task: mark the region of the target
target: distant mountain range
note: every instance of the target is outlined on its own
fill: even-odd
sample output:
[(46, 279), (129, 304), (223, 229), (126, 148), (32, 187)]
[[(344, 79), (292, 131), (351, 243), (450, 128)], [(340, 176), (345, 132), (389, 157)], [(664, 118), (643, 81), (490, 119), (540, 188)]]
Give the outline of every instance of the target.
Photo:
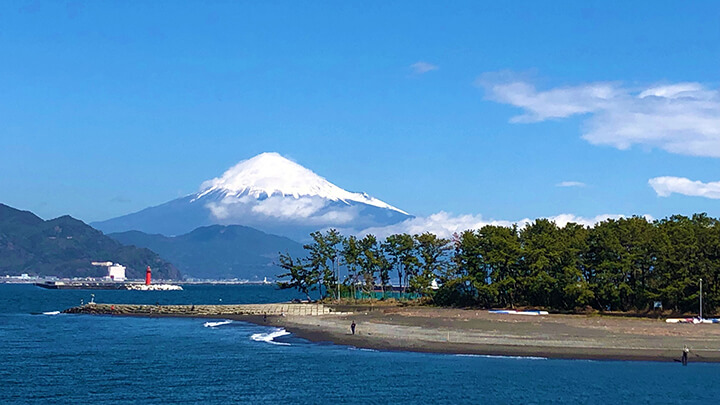
[(123, 245), (119, 242), (104, 235), (99, 231), (80, 221), (69, 216), (64, 216), (46, 221), (27, 211), (22, 211), (0, 203), (0, 274), (18, 275), (24, 273), (41, 276), (76, 277), (100, 277), (106, 274), (106, 268), (93, 266), (91, 261), (106, 261), (117, 262), (127, 267), (126, 277), (139, 279), (144, 277), (146, 265), (152, 268), (154, 278), (165, 279), (180, 279), (181, 275), (177, 268), (148, 249)]
[(301, 244), (287, 238), (268, 234), (252, 228), (243, 226), (225, 226), (215, 225), (196, 229), (189, 233), (174, 237), (168, 237), (158, 234), (148, 234), (138, 231), (108, 234), (108, 236), (124, 244), (147, 248), (152, 250), (178, 267), (186, 277), (192, 277), (204, 279), (229, 279), (236, 278), (252, 280), (261, 280), (265, 277), (274, 280), (281, 270), (275, 266), (279, 252), (290, 253), (294, 258), (305, 254)]
[(242, 225), (251, 227), (273, 234), (285, 236), (298, 240), (307, 240), (310, 232), (332, 227), (348, 230), (360, 230), (371, 227), (380, 227), (397, 223), (413, 217), (408, 213), (363, 193), (353, 193), (336, 186), (313, 172), (275, 153), (264, 153), (239, 163), (225, 172), (222, 176), (203, 183), (199, 192), (130, 214), (90, 224), (106, 233), (114, 233), (134, 230), (152, 234), (161, 234), (166, 236), (183, 235), (199, 227), (211, 225)]
[(346, 191), (307, 169), (275, 153), (264, 153), (231, 167), (221, 176), (203, 183), (197, 193), (120, 217), (90, 224), (108, 236), (75, 219), (67, 216), (45, 221), (31, 213), (18, 210), (2, 205), (0, 211), (0, 273), (70, 276), (100, 276), (105, 269), (92, 266), (90, 261), (114, 261), (127, 266), (127, 276), (133, 278), (141, 278), (146, 265), (153, 267), (155, 276), (162, 278), (180, 278), (180, 271), (195, 278), (221, 279), (232, 278), (257, 279), (274, 278), (280, 270), (274, 266), (279, 252), (287, 252), (294, 256), (305, 255), (299, 241), (308, 240), (311, 232), (333, 227), (348, 232), (390, 225), (412, 218), (408, 213), (366, 194)]

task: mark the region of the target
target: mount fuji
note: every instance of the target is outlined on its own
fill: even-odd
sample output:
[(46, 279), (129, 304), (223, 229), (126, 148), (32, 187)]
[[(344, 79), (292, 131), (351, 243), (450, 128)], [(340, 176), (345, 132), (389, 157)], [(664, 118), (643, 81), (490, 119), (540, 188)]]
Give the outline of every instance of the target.
[(285, 236), (298, 240), (307, 240), (310, 232), (332, 227), (348, 230), (361, 230), (366, 228), (387, 226), (412, 218), (410, 214), (366, 194), (347, 191), (333, 184), (310, 170), (275, 153), (263, 153), (250, 159), (243, 161), (228, 169), (222, 176), (203, 182), (199, 192), (130, 214), (104, 221), (92, 223), (95, 228), (107, 233), (135, 230), (147, 233), (158, 233), (168, 236), (185, 234), (201, 226), (216, 225), (242, 225), (252, 227), (268, 233)]

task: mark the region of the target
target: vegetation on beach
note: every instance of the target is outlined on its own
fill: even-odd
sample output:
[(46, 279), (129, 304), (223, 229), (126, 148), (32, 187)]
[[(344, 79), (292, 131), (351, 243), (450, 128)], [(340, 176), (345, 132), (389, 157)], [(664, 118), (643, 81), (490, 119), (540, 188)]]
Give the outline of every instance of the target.
[[(658, 300), (666, 310), (697, 311), (699, 298), (698, 280), (703, 279), (705, 312), (714, 312), (720, 303), (720, 220), (696, 213), (693, 217), (676, 216), (654, 221), (639, 217), (606, 220), (590, 228), (572, 222), (561, 228), (548, 219), (539, 219), (521, 228), (490, 225), (456, 234), (449, 240), (430, 233), (416, 235), (396, 234), (381, 240), (372, 235), (345, 237), (335, 230), (311, 233), (312, 242), (304, 246), (308, 256), (297, 259), (281, 253), (279, 265), (285, 271), (279, 284), (281, 288), (295, 288), (309, 296), (311, 291), (318, 291), (321, 297), (339, 298), (340, 291), (362, 291), (368, 294), (379, 288), (381, 292), (390, 290), (391, 275), (397, 276), (394, 281), (403, 291), (419, 293), (436, 304), (446, 306), (512, 307), (527, 306), (561, 310), (591, 309), (625, 311), (650, 309)], [(432, 289), (434, 280), (441, 287)]]

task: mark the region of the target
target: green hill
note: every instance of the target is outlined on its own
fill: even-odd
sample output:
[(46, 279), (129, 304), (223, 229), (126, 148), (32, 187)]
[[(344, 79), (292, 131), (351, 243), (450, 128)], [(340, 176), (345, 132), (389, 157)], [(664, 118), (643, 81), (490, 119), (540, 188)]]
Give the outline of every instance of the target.
[(235, 278), (261, 281), (264, 277), (275, 278), (280, 270), (274, 265), (280, 252), (287, 252), (294, 256), (305, 254), (300, 244), (290, 239), (265, 233), (256, 229), (244, 226), (234, 225), (228, 226), (214, 225), (198, 228), (187, 234), (171, 237), (155, 234), (148, 234), (138, 231), (131, 231), (107, 235), (124, 244), (148, 248), (156, 252), (176, 265), (186, 276), (204, 279), (230, 279)]
[(41, 276), (74, 277), (99, 277), (105, 275), (106, 268), (92, 266), (91, 261), (110, 261), (119, 263), (127, 267), (126, 277), (138, 279), (144, 277), (146, 265), (152, 267), (154, 279), (181, 279), (181, 274), (172, 264), (164, 260), (151, 250), (124, 245), (82, 222), (69, 216), (64, 216), (46, 221), (27, 211), (18, 210), (0, 203), (0, 274), (18, 275), (24, 273)]

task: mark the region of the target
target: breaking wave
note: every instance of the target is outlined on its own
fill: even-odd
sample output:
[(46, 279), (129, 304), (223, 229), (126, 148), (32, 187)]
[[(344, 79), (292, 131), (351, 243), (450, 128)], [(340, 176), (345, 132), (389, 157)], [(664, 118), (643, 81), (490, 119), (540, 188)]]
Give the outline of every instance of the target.
[(366, 348), (360, 348), (353, 346), (349, 346), (348, 350), (353, 350), (371, 352), (379, 352), (379, 350)]
[(290, 345), (289, 343), (275, 342), (274, 339), (281, 336), (289, 335), (290, 333), (283, 329), (277, 329), (269, 333), (259, 333), (251, 335), (251, 339), (255, 341), (264, 342), (272, 344), (281, 345)]
[(215, 328), (216, 327), (232, 323), (234, 321), (230, 320), (226, 320), (224, 321), (210, 322), (206, 322), (202, 325), (205, 327)]
[(468, 354), (456, 354), (453, 356), (464, 357), (477, 357), (488, 358), (511, 359), (535, 360), (546, 360), (549, 359), (545, 357), (529, 356), (516, 356), (494, 355), (490, 355)]
[(62, 312), (58, 311), (50, 311), (48, 312), (44, 312), (41, 314), (46, 315), (58, 315)]

